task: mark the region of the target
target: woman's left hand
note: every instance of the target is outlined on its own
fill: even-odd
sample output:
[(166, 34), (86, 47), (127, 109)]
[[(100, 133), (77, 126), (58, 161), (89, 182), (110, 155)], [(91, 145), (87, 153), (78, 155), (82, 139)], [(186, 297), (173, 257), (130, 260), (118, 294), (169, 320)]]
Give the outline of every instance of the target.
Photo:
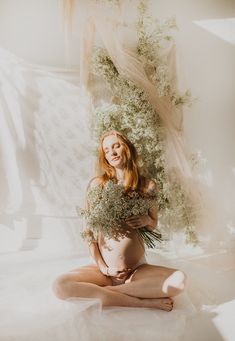
[(144, 227), (150, 224), (150, 221), (151, 219), (149, 215), (139, 215), (135, 216), (132, 216), (126, 219), (125, 222), (128, 226), (129, 227), (133, 228), (131, 229), (136, 229)]

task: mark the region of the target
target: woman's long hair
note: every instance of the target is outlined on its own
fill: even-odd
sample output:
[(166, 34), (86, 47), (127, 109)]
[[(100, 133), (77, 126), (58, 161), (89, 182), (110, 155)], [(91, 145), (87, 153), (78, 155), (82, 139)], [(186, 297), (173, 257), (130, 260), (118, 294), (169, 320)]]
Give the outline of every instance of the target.
[(101, 137), (100, 140), (98, 152), (99, 154), (98, 159), (99, 171), (104, 174), (99, 176), (101, 185), (104, 185), (108, 180), (112, 180), (117, 181), (115, 168), (109, 164), (105, 157), (105, 154), (103, 148), (103, 142), (106, 136), (115, 135), (118, 139), (120, 143), (124, 148), (124, 171), (125, 187), (125, 191), (128, 192), (134, 190), (140, 191), (143, 186), (144, 177), (140, 175), (138, 164), (138, 157), (137, 152), (135, 147), (128, 138), (118, 131), (113, 130), (104, 133)]

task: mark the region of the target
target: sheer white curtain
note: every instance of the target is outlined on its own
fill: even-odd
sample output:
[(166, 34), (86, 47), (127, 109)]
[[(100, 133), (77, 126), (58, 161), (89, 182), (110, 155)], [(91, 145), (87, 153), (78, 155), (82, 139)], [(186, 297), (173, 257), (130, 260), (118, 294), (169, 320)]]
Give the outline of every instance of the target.
[[(0, 72), (1, 90), (0, 97), (1, 143), (1, 235), (1, 251), (20, 248), (21, 246), (30, 248), (30, 243), (22, 245), (24, 239), (31, 239), (31, 247), (35, 247), (38, 240), (44, 235), (48, 235), (55, 240), (61, 234), (58, 244), (52, 246), (50, 250), (62, 248), (66, 244), (74, 250), (80, 246), (75, 242), (79, 240), (79, 235), (81, 222), (76, 216), (75, 205), (82, 205), (87, 181), (92, 176), (94, 159), (91, 154), (92, 144), (90, 137), (89, 120), (89, 99), (78, 84), (78, 75), (76, 71), (70, 73), (63, 70), (50, 70), (30, 64), (2, 49), (0, 49)], [(11, 229), (11, 233), (7, 233), (7, 229)]]

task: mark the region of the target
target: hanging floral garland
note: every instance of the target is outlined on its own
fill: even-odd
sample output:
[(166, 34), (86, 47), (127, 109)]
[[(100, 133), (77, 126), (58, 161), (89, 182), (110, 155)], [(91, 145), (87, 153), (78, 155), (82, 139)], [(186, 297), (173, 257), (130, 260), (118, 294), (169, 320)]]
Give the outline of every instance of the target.
[[(157, 181), (159, 190), (158, 197), (159, 219), (158, 227), (162, 234), (163, 238), (169, 239), (172, 231), (185, 231), (186, 242), (195, 245), (198, 243), (197, 235), (195, 229), (197, 218), (197, 209), (195, 203), (177, 179), (171, 180), (167, 177), (165, 169), (165, 130), (160, 118), (153, 108), (144, 91), (136, 86), (133, 82), (120, 75), (112, 60), (105, 49), (99, 48), (95, 50), (93, 58), (93, 73), (98, 76), (103, 78), (113, 94), (113, 104), (96, 107), (93, 118), (94, 122), (95, 135), (97, 142), (103, 132), (114, 129), (123, 133), (129, 138), (136, 147), (142, 161), (140, 166), (144, 175)], [(149, 78), (156, 87), (159, 96), (168, 96), (173, 106), (176, 110), (186, 104), (191, 104), (191, 95), (189, 89), (183, 94), (179, 94), (170, 79), (167, 61), (160, 53), (165, 42), (172, 39), (169, 32), (176, 27), (175, 19), (168, 19), (162, 24), (153, 20), (151, 16), (147, 14), (147, 7), (145, 2), (141, 1), (138, 7), (138, 11), (139, 15), (137, 25), (138, 40), (136, 50), (141, 61)]]

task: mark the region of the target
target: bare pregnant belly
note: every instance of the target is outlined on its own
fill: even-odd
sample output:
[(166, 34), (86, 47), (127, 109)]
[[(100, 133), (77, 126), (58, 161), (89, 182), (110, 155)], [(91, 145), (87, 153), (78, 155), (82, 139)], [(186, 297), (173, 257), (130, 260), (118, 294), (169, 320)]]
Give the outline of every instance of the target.
[(111, 268), (120, 270), (126, 268), (132, 268), (140, 259), (144, 253), (144, 246), (142, 242), (138, 236), (138, 231), (133, 230), (128, 236), (124, 236), (118, 240), (105, 238), (101, 235), (99, 236), (98, 243), (101, 254), (106, 264)]

